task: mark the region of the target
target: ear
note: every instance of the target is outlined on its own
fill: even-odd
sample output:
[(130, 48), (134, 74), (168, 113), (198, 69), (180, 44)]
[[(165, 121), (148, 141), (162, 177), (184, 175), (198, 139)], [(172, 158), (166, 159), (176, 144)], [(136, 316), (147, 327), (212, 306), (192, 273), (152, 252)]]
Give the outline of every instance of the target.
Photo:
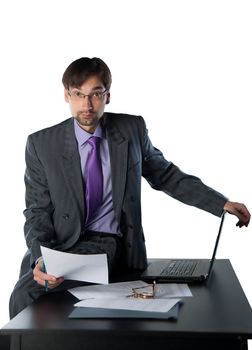
[(106, 96), (106, 104), (109, 104), (110, 102), (110, 92), (108, 92)]
[(69, 94), (68, 90), (64, 89), (64, 98), (67, 103), (69, 103)]

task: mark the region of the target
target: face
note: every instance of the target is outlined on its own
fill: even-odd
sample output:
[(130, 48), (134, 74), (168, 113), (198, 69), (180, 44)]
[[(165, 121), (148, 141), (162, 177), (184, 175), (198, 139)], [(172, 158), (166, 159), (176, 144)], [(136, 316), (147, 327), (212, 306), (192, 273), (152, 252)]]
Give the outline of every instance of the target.
[(98, 124), (100, 119), (104, 113), (105, 105), (109, 103), (110, 97), (109, 91), (104, 92), (105, 88), (103, 84), (100, 79), (96, 76), (92, 76), (84, 82), (80, 88), (71, 88), (68, 90), (65, 89), (64, 93), (65, 101), (69, 104), (72, 115), (77, 121), (81, 128), (90, 133), (94, 132)]

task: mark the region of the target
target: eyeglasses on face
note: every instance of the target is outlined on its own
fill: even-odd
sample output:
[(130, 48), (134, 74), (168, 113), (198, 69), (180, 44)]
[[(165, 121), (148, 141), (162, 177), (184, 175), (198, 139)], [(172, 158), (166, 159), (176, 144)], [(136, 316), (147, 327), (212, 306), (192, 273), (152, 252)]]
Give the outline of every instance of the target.
[(98, 102), (102, 100), (104, 96), (108, 91), (107, 89), (103, 91), (97, 90), (98, 91), (94, 91), (89, 94), (85, 94), (80, 91), (76, 89), (72, 89), (74, 90), (68, 90), (68, 93), (72, 100), (75, 101), (81, 101), (85, 99), (86, 96), (92, 103)]

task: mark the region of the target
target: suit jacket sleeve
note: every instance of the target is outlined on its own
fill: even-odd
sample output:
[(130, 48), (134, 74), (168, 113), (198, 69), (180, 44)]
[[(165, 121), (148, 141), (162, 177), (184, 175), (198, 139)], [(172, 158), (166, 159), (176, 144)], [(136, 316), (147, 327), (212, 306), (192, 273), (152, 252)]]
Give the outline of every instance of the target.
[(154, 189), (162, 191), (176, 199), (184, 203), (209, 212), (217, 216), (221, 216), (225, 202), (227, 201), (227, 198), (210, 187), (205, 185), (198, 177), (187, 174), (182, 171), (175, 165), (173, 163), (166, 160), (161, 152), (153, 146), (148, 136), (148, 132), (144, 123), (143, 129), (143, 134), (142, 138), (143, 142), (143, 155), (142, 174)]
[(41, 256), (40, 245), (51, 247), (53, 246), (54, 236), (54, 229), (51, 218), (54, 210), (51, 200), (46, 177), (41, 163), (37, 156), (35, 147), (31, 136), (29, 136), (27, 141), (25, 157), (26, 159), (25, 186), (26, 184), (26, 209), (24, 212), (26, 219), (24, 230), (26, 242), (31, 254), (30, 263), (31, 267), (33, 265), (37, 258)]

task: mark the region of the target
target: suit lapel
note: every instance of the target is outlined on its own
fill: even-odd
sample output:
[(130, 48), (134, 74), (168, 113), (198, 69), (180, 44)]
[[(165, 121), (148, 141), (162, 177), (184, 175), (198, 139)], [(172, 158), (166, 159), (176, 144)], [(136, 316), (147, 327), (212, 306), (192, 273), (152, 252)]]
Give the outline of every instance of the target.
[(74, 199), (80, 211), (82, 222), (84, 222), (85, 205), (83, 187), (83, 183), (81, 171), (80, 160), (77, 143), (75, 136), (74, 130), (73, 119), (67, 124), (66, 123), (64, 138), (63, 150), (62, 155), (62, 163), (64, 176), (67, 183), (72, 193)]
[(108, 142), (109, 147), (111, 168), (112, 186), (112, 192), (113, 202), (116, 218), (120, 224), (122, 204), (124, 195), (126, 180), (127, 171), (128, 153), (128, 140), (124, 138), (120, 132), (114, 124), (110, 123), (106, 120), (106, 134)]

